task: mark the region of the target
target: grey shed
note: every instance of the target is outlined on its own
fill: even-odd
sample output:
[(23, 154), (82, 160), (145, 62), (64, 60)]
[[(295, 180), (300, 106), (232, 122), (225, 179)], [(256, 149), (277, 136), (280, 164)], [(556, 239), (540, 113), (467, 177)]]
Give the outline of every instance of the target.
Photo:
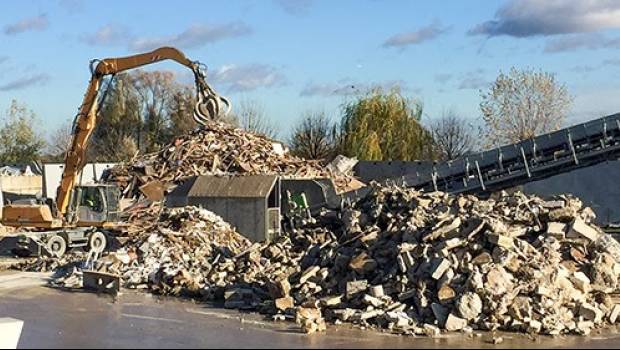
[(166, 207), (200, 206), (217, 214), (236, 228), (238, 232), (254, 242), (271, 241), (280, 234), (280, 182), (278, 176), (262, 175), (251, 175), (247, 176), (197, 176), (189, 178), (168, 195), (166, 201)]

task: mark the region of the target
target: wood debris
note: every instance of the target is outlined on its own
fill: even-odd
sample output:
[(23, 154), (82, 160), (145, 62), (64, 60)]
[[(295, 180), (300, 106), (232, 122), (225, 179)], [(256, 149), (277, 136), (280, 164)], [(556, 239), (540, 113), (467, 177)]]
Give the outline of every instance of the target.
[(281, 144), (266, 137), (248, 132), (223, 123), (213, 122), (200, 129), (178, 138), (170, 144), (162, 147), (160, 151), (142, 156), (131, 162), (111, 169), (106, 175), (104, 181), (114, 183), (121, 187), (125, 196), (132, 198), (144, 195), (157, 197), (157, 192), (153, 193), (153, 187), (161, 187), (161, 183), (172, 185), (177, 184), (187, 177), (202, 175), (245, 174), (272, 174), (297, 178), (332, 178), (338, 191), (345, 191), (359, 188), (361, 183), (351, 176), (331, 170), (324, 161), (302, 159), (284, 151)]

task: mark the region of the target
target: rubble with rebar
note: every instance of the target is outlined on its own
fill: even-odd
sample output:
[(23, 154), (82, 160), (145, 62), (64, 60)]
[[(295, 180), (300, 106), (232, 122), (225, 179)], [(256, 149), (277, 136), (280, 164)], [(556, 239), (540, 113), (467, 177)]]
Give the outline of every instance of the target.
[(291, 155), (283, 145), (264, 136), (245, 131), (220, 122), (211, 122), (200, 129), (178, 138), (155, 153), (144, 155), (129, 163), (111, 169), (104, 180), (119, 185), (126, 197), (138, 197), (144, 186), (157, 182), (164, 184), (177, 184), (187, 177), (199, 175), (248, 174), (275, 174), (286, 177), (305, 178), (331, 178), (338, 190), (354, 189), (360, 185), (355, 179), (347, 174), (333, 173), (324, 161), (304, 159)]
[(592, 224), (593, 212), (573, 197), (560, 197), (550, 201), (521, 194), (504, 194), (485, 200), (470, 196), (452, 196), (441, 193), (424, 193), (396, 187), (377, 187), (368, 196), (340, 212), (325, 212), (312, 224), (302, 227), (270, 244), (250, 244), (214, 215), (204, 210), (189, 208), (164, 211), (158, 223), (146, 226), (118, 252), (104, 259), (105, 270), (120, 273), (127, 288), (147, 288), (160, 294), (187, 295), (224, 303), (224, 307), (257, 311), (271, 315), (276, 319), (295, 319), (306, 333), (325, 330), (325, 323), (350, 323), (363, 327), (377, 327), (401, 334), (436, 336), (445, 331), (503, 330), (536, 334), (588, 334), (595, 328), (618, 321), (620, 307), (615, 298), (620, 270), (618, 242)]

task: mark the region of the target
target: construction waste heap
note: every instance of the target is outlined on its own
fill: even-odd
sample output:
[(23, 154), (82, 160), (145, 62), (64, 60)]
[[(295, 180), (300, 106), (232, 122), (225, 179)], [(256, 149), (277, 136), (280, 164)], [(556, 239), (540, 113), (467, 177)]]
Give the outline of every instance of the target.
[(325, 163), (317, 160), (308, 160), (293, 156), (279, 143), (263, 136), (247, 132), (223, 123), (213, 122), (186, 136), (177, 138), (173, 143), (165, 146), (158, 152), (146, 155), (128, 164), (114, 168), (106, 175), (105, 181), (116, 184), (122, 188), (125, 197), (135, 198), (141, 195), (141, 190), (150, 184), (158, 183), (167, 184), (177, 184), (187, 177), (199, 175), (217, 175), (234, 174), (239, 175), (272, 174), (290, 178), (331, 178), (337, 190), (341, 192), (359, 187), (359, 182), (347, 174), (341, 174), (329, 170)]
[[(424, 193), (400, 187), (375, 185), (367, 196), (336, 211), (324, 211), (312, 220), (303, 223), (274, 242), (252, 244), (219, 217), (206, 210), (194, 207), (166, 209), (154, 204), (132, 212), (128, 219), (132, 226), (119, 239), (119, 246), (94, 264), (98, 271), (120, 275), (122, 287), (147, 290), (157, 294), (190, 297), (223, 304), (227, 308), (258, 311), (279, 320), (295, 320), (306, 333), (325, 330), (327, 324), (343, 323), (388, 330), (397, 334), (437, 336), (446, 331), (502, 330), (535, 334), (588, 334), (594, 329), (617, 323), (620, 313), (620, 301), (615, 298), (620, 270), (620, 251), (618, 242), (591, 223), (595, 215), (577, 199), (564, 196), (547, 201), (531, 195), (501, 193), (484, 200), (473, 196), (453, 196), (441, 193)], [(115, 174), (133, 190), (153, 179), (171, 181), (205, 171), (270, 172), (294, 174), (301, 169), (321, 173), (319, 164), (283, 155), (274, 155), (271, 143), (257, 146), (252, 140), (266, 140), (241, 131), (219, 126), (189, 136), (142, 161), (154, 170), (149, 174), (134, 175), (135, 168), (125, 168)], [(82, 285), (79, 253), (61, 259), (39, 258), (21, 266), (26, 269), (59, 271), (62, 276), (54, 281), (55, 286), (79, 289)]]

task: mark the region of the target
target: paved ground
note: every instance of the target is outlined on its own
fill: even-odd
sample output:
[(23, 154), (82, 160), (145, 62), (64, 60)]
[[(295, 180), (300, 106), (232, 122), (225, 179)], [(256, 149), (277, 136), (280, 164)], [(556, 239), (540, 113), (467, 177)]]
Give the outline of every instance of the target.
[[(275, 323), (263, 321), (260, 316), (243, 314), (176, 299), (162, 299), (145, 294), (127, 293), (114, 300), (109, 297), (83, 293), (67, 293), (40, 286), (45, 283), (46, 276), (41, 274), (9, 273), (0, 273), (0, 317), (13, 317), (26, 321), (19, 348), (196, 348), (200, 347), (249, 348), (314, 348), (318, 347), (343, 348), (398, 348), (493, 347), (483, 341), (488, 335), (476, 339), (455, 335), (439, 339), (400, 337), (369, 331), (332, 327), (324, 334), (307, 336), (299, 333), (291, 323)], [(590, 348), (615, 347), (620, 339), (620, 333), (610, 331), (587, 338), (577, 337), (550, 338), (544, 336), (533, 341), (522, 336), (504, 335), (505, 342), (497, 348), (518, 347), (552, 348), (557, 347)]]

